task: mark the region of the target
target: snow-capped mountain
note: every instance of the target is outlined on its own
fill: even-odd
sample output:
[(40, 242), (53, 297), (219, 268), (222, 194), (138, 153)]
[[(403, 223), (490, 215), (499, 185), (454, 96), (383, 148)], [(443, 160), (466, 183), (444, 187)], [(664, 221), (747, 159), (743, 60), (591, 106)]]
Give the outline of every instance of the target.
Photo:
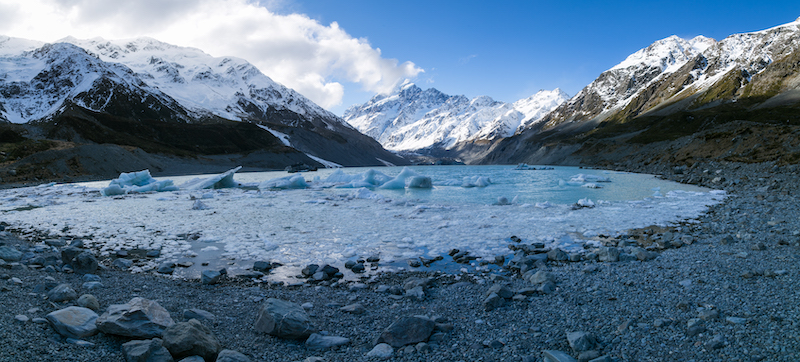
[(195, 48), (180, 47), (149, 38), (125, 40), (105, 40), (100, 38), (81, 40), (69, 37), (52, 44), (0, 36), (0, 121), (19, 123), (54, 120), (74, 107), (132, 120), (153, 120), (191, 124), (200, 124), (225, 120), (251, 122), (261, 126), (261, 131), (281, 137), (281, 142), (305, 153), (344, 165), (381, 165), (383, 160), (398, 164), (402, 161), (356, 130), (340, 118), (320, 107), (298, 93), (272, 80), (247, 61), (231, 57), (213, 57)]
[(530, 97), (511, 104), (497, 101), (487, 96), (481, 96), (471, 99), (461, 95), (454, 96), (445, 94), (433, 88), (423, 90), (407, 80), (388, 95), (379, 94), (363, 105), (353, 106), (345, 112), (344, 119), (359, 130), (377, 140), (386, 148), (392, 150), (416, 150), (434, 147), (448, 149), (460, 142), (479, 139), (490, 140), (502, 137), (507, 137), (537, 121), (546, 113), (568, 98), (564, 92), (558, 89), (551, 91), (541, 91)]
[[(608, 150), (612, 163), (626, 156), (618, 148), (630, 146), (632, 150), (654, 142), (670, 141), (689, 136), (693, 141), (676, 147), (686, 147), (680, 156), (689, 161), (711, 157), (722, 157), (739, 161), (774, 160), (767, 157), (795, 152), (783, 143), (772, 144), (762, 159), (755, 156), (755, 150), (766, 147), (760, 142), (746, 147), (733, 142), (741, 138), (724, 136), (710, 145), (707, 140), (729, 134), (752, 133), (754, 129), (780, 133), (790, 131), (770, 128), (777, 122), (789, 125), (796, 121), (797, 108), (800, 104), (800, 19), (793, 22), (760, 31), (731, 35), (720, 41), (699, 37), (687, 41), (674, 36), (653, 43), (602, 74), (571, 99), (550, 112), (535, 126), (483, 149), (480, 162), (575, 162), (585, 156), (597, 163), (597, 156)], [(677, 150), (665, 156), (674, 162)], [(705, 134), (724, 128), (728, 131)]]

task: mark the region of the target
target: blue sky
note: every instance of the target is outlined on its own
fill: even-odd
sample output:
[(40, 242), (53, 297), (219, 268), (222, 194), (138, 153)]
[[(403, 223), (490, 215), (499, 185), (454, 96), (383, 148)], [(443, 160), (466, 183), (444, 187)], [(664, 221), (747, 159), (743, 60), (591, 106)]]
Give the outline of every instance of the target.
[[(407, 1), (313, 1), (297, 0), (284, 4), (278, 13), (295, 12), (303, 13), (325, 25), (335, 22), (352, 37), (365, 38), (386, 57), (413, 63), (424, 70), (414, 81), (422, 88), (434, 87), (448, 94), (463, 94), (469, 97), (488, 95), (498, 100), (510, 102), (532, 95), (538, 90), (560, 88), (572, 96), (603, 72), (625, 59), (630, 54), (660, 39), (675, 35), (686, 38), (702, 35), (720, 40), (731, 34), (761, 30), (793, 21), (800, 16), (800, 1), (573, 1)], [(345, 83), (346, 92), (341, 105), (330, 109), (340, 115), (350, 104), (367, 101), (375, 92), (361, 92), (358, 85)]]

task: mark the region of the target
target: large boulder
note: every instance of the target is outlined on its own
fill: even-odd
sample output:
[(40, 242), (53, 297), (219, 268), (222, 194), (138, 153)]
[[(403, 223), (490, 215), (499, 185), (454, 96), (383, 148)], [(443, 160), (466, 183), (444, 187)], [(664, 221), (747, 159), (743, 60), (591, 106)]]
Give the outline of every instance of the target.
[(195, 319), (191, 319), (187, 322), (182, 322), (172, 325), (163, 332), (163, 344), (175, 358), (182, 358), (196, 355), (204, 358), (206, 362), (211, 362), (215, 361), (222, 347), (211, 330)]
[(117, 304), (109, 306), (107, 311), (97, 319), (97, 327), (102, 332), (108, 334), (144, 339), (158, 337), (162, 335), (164, 330), (174, 324), (168, 312), (156, 302), (139, 297), (135, 297), (125, 304)]
[(85, 251), (75, 256), (70, 264), (76, 274), (91, 274), (95, 273), (98, 269), (98, 262), (95, 256), (91, 252)]
[(0, 246), (0, 259), (9, 262), (17, 262), (21, 260), (23, 256), (23, 253), (16, 249), (6, 246)]
[(61, 335), (65, 337), (79, 339), (96, 334), (98, 329), (95, 323), (99, 316), (93, 311), (87, 308), (71, 306), (63, 309), (52, 312), (46, 315), (46, 319), (55, 330)]
[(122, 351), (127, 362), (173, 362), (174, 360), (167, 349), (162, 344), (162, 340), (158, 338), (155, 338), (151, 340), (136, 340), (125, 343), (122, 346)]
[(399, 319), (386, 328), (378, 338), (377, 343), (386, 343), (396, 348), (415, 343), (426, 341), (434, 330), (435, 324), (431, 319), (421, 316), (412, 316), (408, 317), (403, 317)]
[(255, 327), (257, 331), (269, 334), (280, 338), (293, 339), (305, 339), (317, 330), (303, 308), (298, 304), (273, 298), (269, 298), (260, 309), (255, 323)]
[(77, 292), (73, 289), (67, 284), (60, 284), (48, 292), (48, 299), (53, 302), (61, 302), (74, 300), (78, 298)]

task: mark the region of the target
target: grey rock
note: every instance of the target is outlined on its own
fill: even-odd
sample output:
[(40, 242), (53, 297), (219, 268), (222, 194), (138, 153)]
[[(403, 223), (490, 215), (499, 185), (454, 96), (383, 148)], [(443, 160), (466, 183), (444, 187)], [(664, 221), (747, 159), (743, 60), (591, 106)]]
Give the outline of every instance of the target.
[(133, 261), (128, 259), (118, 258), (112, 262), (112, 266), (119, 269), (126, 270), (130, 268), (133, 264)]
[(312, 333), (305, 342), (306, 348), (310, 350), (323, 350), (332, 348), (351, 343), (349, 338), (333, 336), (323, 336), (317, 333)]
[(81, 279), (82, 281), (87, 282), (101, 282), (101, 279), (98, 275), (94, 274), (84, 274)]
[(719, 319), (719, 313), (717, 309), (704, 309), (699, 312), (698, 315), (699, 318), (706, 321)]
[(727, 322), (731, 324), (745, 324), (747, 321), (747, 319), (738, 317), (727, 317), (725, 318), (726, 322)]
[(545, 350), (542, 352), (542, 356), (545, 362), (578, 362), (576, 359), (565, 353), (561, 351), (553, 350)]
[(158, 266), (157, 271), (158, 273), (165, 274), (171, 274), (174, 272), (176, 265), (174, 262), (163, 262)]
[(122, 352), (127, 362), (170, 362), (174, 361), (168, 350), (162, 345), (162, 340), (158, 338), (156, 338), (149, 340), (136, 340), (127, 342), (122, 345)]
[(96, 290), (101, 289), (105, 287), (101, 282), (91, 281), (92, 282), (87, 282), (83, 283), (81, 287), (82, 289), (91, 291), (92, 290)]
[(558, 248), (557, 248), (550, 250), (547, 254), (548, 259), (554, 261), (565, 261), (569, 259), (569, 257), (567, 253), (562, 250)]
[(30, 321), (30, 320), (27, 316), (23, 315), (17, 315), (14, 317), (15, 321), (22, 323), (26, 323)]
[(374, 347), (371, 351), (366, 354), (367, 357), (389, 358), (391, 357), (395, 349), (390, 345), (386, 343), (380, 343)]
[(599, 351), (595, 350), (588, 350), (590, 351), (586, 351), (580, 352), (577, 359), (580, 361), (588, 361), (593, 360), (600, 357), (601, 355)]
[(83, 252), (84, 252), (84, 250), (75, 246), (69, 246), (67, 247), (62, 249), (61, 252), (61, 258), (63, 263), (66, 264), (71, 264), (73, 259), (79, 254)]
[(590, 334), (586, 332), (568, 332), (566, 335), (570, 346), (574, 352), (578, 353), (594, 349), (596, 343), (594, 337)]
[(319, 265), (315, 264), (310, 264), (305, 267), (305, 268), (301, 270), (301, 274), (306, 277), (311, 277), (316, 273), (319, 268)]
[(255, 324), (255, 329), (260, 332), (269, 334), (280, 338), (293, 339), (304, 339), (317, 330), (302, 307), (294, 303), (273, 298), (269, 298), (259, 310)]
[(487, 296), (494, 293), (501, 297), (501, 298), (508, 299), (512, 298), (515, 294), (513, 290), (511, 290), (508, 284), (494, 284), (486, 293)]
[(245, 355), (237, 351), (232, 350), (228, 349), (223, 349), (218, 355), (216, 362), (251, 362), (251, 359)]
[(642, 261), (646, 261), (654, 259), (658, 256), (658, 252), (651, 252), (639, 247), (635, 247), (631, 248), (631, 254), (636, 257), (637, 260)]
[(100, 307), (99, 303), (95, 296), (90, 294), (83, 294), (78, 298), (77, 302), (78, 306), (90, 309), (94, 311), (99, 311)]
[(97, 319), (97, 327), (102, 332), (108, 334), (137, 338), (150, 338), (159, 337), (163, 334), (164, 330), (174, 324), (168, 312), (156, 302), (139, 297), (135, 297), (125, 304), (117, 304), (109, 306), (106, 312)]
[(409, 298), (416, 301), (421, 301), (425, 299), (425, 295), (424, 290), (422, 286), (418, 286), (411, 289), (407, 290), (405, 295)]
[(364, 306), (360, 303), (355, 303), (340, 308), (340, 310), (346, 312), (354, 314), (362, 314), (366, 311)]
[(191, 309), (187, 309), (183, 311), (183, 317), (185, 320), (196, 319), (200, 321), (208, 321), (213, 323), (216, 319), (215, 315), (207, 311), (199, 309), (193, 308)]
[(629, 262), (638, 260), (637, 256), (631, 254), (625, 253), (620, 253), (619, 258), (618, 260), (621, 262)]
[(151, 250), (146, 253), (146, 257), (152, 258), (156, 258), (160, 256), (161, 254), (160, 250)]
[(725, 345), (725, 341), (722, 335), (716, 335), (710, 340), (705, 343), (706, 348), (710, 350), (714, 350), (723, 348)]
[(163, 346), (168, 349), (171, 355), (176, 358), (181, 358), (196, 355), (201, 356), (207, 361), (214, 361), (222, 348), (212, 331), (205, 326), (200, 321), (192, 319), (187, 322), (179, 322), (165, 329), (163, 333)]
[(420, 342), (414, 346), (417, 352), (422, 353), (426, 353), (431, 351), (433, 349), (432, 348), (429, 344), (424, 342)]
[(505, 300), (496, 293), (492, 293), (484, 299), (482, 303), (485, 311), (491, 311), (500, 307), (503, 305)]
[(95, 346), (95, 344), (84, 340), (72, 338), (66, 338), (66, 342), (70, 344), (73, 344), (82, 347), (86, 347), (90, 348)]
[(551, 294), (555, 292), (556, 287), (554, 283), (549, 281), (539, 285), (537, 288), (537, 291), (543, 294)]
[(589, 362), (613, 362), (613, 359), (607, 355), (590, 360)]
[(350, 268), (352, 272), (357, 273), (361, 273), (365, 272), (365, 267), (363, 263), (358, 263), (351, 268)]
[(48, 300), (55, 302), (61, 302), (74, 300), (78, 298), (77, 292), (67, 284), (60, 284), (48, 292)]
[(618, 248), (612, 247), (600, 247), (597, 251), (599, 261), (604, 262), (615, 262), (619, 261), (620, 251)]
[(78, 339), (96, 334), (98, 330), (96, 323), (98, 316), (95, 312), (87, 308), (72, 306), (52, 312), (46, 315), (46, 319), (55, 330), (61, 335), (66, 337)]
[(24, 254), (18, 250), (11, 247), (5, 246), (0, 246), (0, 259), (9, 262), (17, 262), (21, 260)]
[(210, 285), (217, 284), (220, 280), (223, 274), (221, 271), (215, 270), (204, 270), (201, 274), (201, 283), (205, 285)]
[(403, 317), (394, 322), (382, 332), (376, 343), (386, 343), (394, 347), (401, 347), (409, 344), (413, 344), (425, 341), (429, 338), (433, 331), (435, 324), (431, 319), (419, 316), (412, 316), (408, 317)]
[(78, 274), (91, 274), (95, 273), (98, 269), (99, 265), (97, 259), (91, 252), (85, 251), (80, 253), (72, 259), (71, 263), (69, 263), (72, 267), (74, 272)]
[(687, 323), (687, 328), (686, 335), (691, 336), (695, 336), (705, 331), (706, 327), (703, 320), (698, 318), (691, 318)]
[(179, 362), (205, 362), (205, 361), (202, 357), (198, 356), (192, 356), (181, 359)]
[(266, 272), (272, 269), (272, 265), (270, 262), (262, 261), (257, 261), (254, 263), (253, 270), (255, 271)]

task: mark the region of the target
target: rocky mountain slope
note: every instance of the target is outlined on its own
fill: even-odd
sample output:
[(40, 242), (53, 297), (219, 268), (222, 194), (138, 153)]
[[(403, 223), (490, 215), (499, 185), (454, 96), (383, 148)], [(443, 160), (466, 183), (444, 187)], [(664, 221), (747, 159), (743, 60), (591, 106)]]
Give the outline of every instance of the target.
[(772, 161), (783, 163), (798, 162), (800, 155), (796, 135), (800, 122), (800, 20), (762, 31), (732, 35), (718, 42), (700, 37), (690, 40), (671, 37), (660, 41), (632, 55), (623, 62), (602, 74), (574, 97), (545, 116), (542, 121), (518, 134), (489, 145), (463, 145), (453, 152), (465, 153), (478, 163), (512, 163), (516, 162), (615, 165), (633, 162), (663, 162), (690, 165), (699, 160), (731, 160), (749, 162)]
[[(321, 165), (334, 163), (348, 166), (402, 164), (404, 160), (385, 150), (376, 142), (360, 133), (344, 121), (294, 91), (275, 82), (244, 60), (229, 57), (215, 58), (197, 49), (179, 47), (147, 38), (120, 41), (64, 39), (53, 44), (0, 36), (0, 121), (8, 122), (2, 127), (28, 138), (57, 140), (75, 144), (109, 143), (140, 148), (147, 152), (189, 157), (223, 153), (246, 154), (257, 151), (267, 151), (276, 155), (295, 154), (290, 161)], [(280, 156), (272, 168), (282, 168), (287, 160)]]
[(379, 94), (365, 104), (353, 106), (345, 112), (344, 119), (362, 132), (376, 139), (387, 149), (401, 151), (428, 149), (450, 149), (460, 142), (475, 140), (492, 140), (513, 135), (516, 131), (539, 121), (543, 115), (568, 98), (566, 94), (559, 89), (551, 91), (541, 91), (528, 98), (520, 100), (512, 104), (496, 101), (486, 95), (470, 99), (462, 95), (453, 96), (445, 94), (433, 88), (423, 90), (413, 83), (405, 82), (388, 95)]

